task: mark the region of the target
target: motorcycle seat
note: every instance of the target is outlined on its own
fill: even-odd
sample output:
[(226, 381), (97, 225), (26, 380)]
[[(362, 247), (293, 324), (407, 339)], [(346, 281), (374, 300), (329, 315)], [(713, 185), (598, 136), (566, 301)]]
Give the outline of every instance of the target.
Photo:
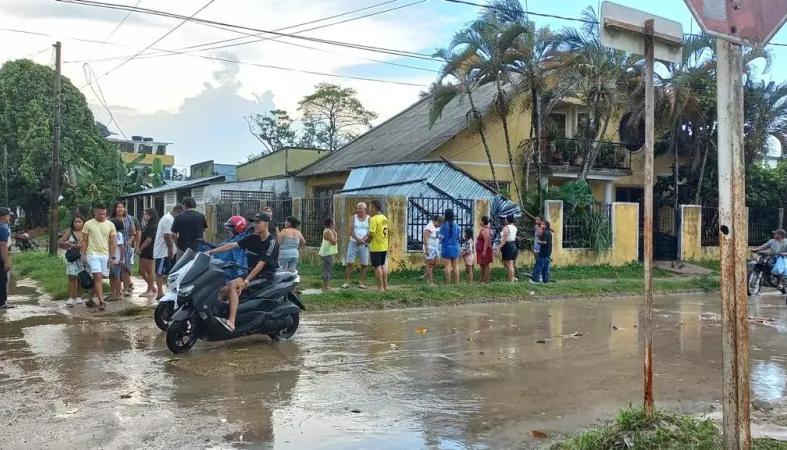
[(278, 271), (274, 273), (273, 281), (278, 283), (281, 282), (287, 282), (295, 280), (297, 276), (297, 274), (293, 272), (287, 271)]

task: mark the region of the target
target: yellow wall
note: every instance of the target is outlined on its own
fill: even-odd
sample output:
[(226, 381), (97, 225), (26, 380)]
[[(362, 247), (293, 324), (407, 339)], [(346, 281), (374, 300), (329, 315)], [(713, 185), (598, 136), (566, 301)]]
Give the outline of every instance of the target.
[(612, 230), (613, 238), (612, 247), (606, 251), (598, 252), (587, 249), (562, 249), (563, 211), (563, 205), (561, 201), (546, 201), (546, 212), (547, 220), (551, 223), (553, 231), (553, 248), (552, 261), (555, 266), (578, 265), (599, 265), (606, 264), (618, 266), (638, 260), (638, 244), (639, 236), (638, 223), (639, 205), (635, 203), (625, 203), (621, 202), (613, 203), (612, 218)]
[[(147, 154), (137, 163), (140, 165), (152, 165), (155, 159), (159, 159), (164, 166), (170, 166), (174, 165), (174, 155), (166, 155)], [(123, 161), (128, 164), (133, 162), (142, 154), (135, 153), (121, 152), (121, 156)]]
[(679, 259), (686, 261), (705, 259), (702, 251), (701, 240), (701, 206), (695, 205), (681, 205), (680, 210), (681, 218), (681, 222), (679, 246)]
[(343, 187), (349, 175), (349, 172), (342, 172), (340, 173), (335, 173), (323, 175), (311, 176), (306, 179), (306, 194), (311, 197), (315, 195), (315, 190), (320, 188), (336, 186), (340, 189)]
[(237, 176), (239, 181), (280, 176), (296, 171), (326, 156), (329, 152), (325, 150), (319, 150), (290, 148), (275, 152), (241, 165), (237, 166)]

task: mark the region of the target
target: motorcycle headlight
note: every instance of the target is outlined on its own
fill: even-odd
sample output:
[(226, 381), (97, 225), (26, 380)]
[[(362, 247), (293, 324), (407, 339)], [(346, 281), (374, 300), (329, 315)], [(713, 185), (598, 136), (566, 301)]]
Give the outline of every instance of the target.
[(178, 289), (178, 296), (181, 297), (185, 297), (190, 295), (193, 291), (195, 287), (194, 285), (190, 285), (188, 286), (182, 287)]

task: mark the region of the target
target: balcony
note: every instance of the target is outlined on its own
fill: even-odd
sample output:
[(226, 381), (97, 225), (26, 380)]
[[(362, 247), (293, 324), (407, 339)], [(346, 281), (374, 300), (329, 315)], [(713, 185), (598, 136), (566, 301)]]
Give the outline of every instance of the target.
[[(562, 138), (548, 138), (543, 150), (546, 162), (552, 170), (579, 170), (584, 162), (584, 155), (583, 146), (586, 142), (580, 139)], [(622, 143), (614, 142), (601, 142), (601, 148), (591, 170), (595, 172), (611, 171), (621, 173), (630, 173), (631, 165), (630, 153)]]

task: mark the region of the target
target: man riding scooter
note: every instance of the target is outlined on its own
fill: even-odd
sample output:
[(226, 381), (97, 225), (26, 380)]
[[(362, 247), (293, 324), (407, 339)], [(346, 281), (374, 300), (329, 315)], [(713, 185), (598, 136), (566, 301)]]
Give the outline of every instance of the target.
[(255, 223), (254, 234), (247, 235), (238, 241), (228, 243), (207, 251), (209, 255), (222, 253), (237, 249), (244, 250), (251, 271), (244, 277), (237, 277), (229, 282), (229, 314), (227, 319), (217, 318), (229, 331), (234, 331), (237, 312), (240, 296), (243, 290), (247, 288), (249, 284), (257, 278), (272, 279), (278, 267), (278, 258), (279, 250), (277, 240), (269, 233), (268, 224), (271, 220), (270, 214), (258, 213), (254, 218)]
[(769, 240), (763, 245), (752, 250), (757, 253), (762, 252), (767, 252), (767, 254), (774, 256), (775, 260), (771, 273), (777, 277), (779, 281), (778, 285), (781, 292), (785, 294), (784, 277), (787, 273), (787, 238), (787, 232), (780, 228), (773, 231), (773, 238)]

